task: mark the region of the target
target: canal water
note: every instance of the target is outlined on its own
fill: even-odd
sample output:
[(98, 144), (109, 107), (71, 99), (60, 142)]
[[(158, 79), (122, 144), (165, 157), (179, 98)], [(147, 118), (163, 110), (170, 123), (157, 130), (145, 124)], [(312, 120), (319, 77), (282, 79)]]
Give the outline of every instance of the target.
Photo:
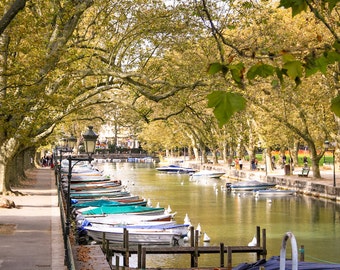
[[(206, 232), (210, 239), (210, 243), (205, 243), (202, 236), (199, 245), (219, 246), (221, 242), (226, 246), (248, 245), (256, 233), (256, 227), (260, 226), (261, 230), (266, 228), (268, 257), (279, 255), (283, 236), (287, 232), (293, 232), (299, 246), (304, 245), (306, 261), (329, 263), (340, 263), (340, 205), (333, 202), (300, 195), (277, 198), (261, 198), (257, 199), (250, 193), (246, 194), (242, 193), (238, 194), (228, 192), (224, 190), (226, 179), (202, 179), (194, 182), (188, 175), (180, 174), (164, 174), (157, 171), (152, 163), (95, 163), (95, 166), (103, 170), (114, 179), (120, 179), (129, 189), (131, 193), (149, 200), (153, 206), (159, 205), (165, 208), (170, 207), (172, 211), (176, 212), (175, 221), (182, 224), (187, 213), (195, 230), (200, 223), (202, 233)], [(190, 267), (190, 255), (147, 255), (146, 267)], [(198, 259), (199, 267), (217, 267), (219, 263), (219, 255), (202, 255)], [(256, 261), (256, 256), (252, 254), (233, 254), (233, 266), (245, 262), (251, 263)], [(287, 258), (291, 258), (290, 242), (287, 246)], [(130, 262), (134, 263), (135, 258), (131, 258)]]

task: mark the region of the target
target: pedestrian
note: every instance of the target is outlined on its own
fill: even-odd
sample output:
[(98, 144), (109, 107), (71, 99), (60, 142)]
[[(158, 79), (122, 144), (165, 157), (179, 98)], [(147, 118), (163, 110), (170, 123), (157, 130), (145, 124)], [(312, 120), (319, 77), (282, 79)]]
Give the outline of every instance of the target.
[(256, 166), (255, 168), (255, 161), (254, 157), (251, 161), (251, 169), (254, 170), (255, 170)]
[(303, 159), (304, 167), (308, 167), (308, 160), (306, 156), (305, 155)]
[(274, 155), (271, 157), (272, 164), (272, 168), (275, 169), (276, 169), (275, 163), (276, 159)]
[(239, 158), (239, 162), (238, 160), (240, 170), (242, 170), (243, 164), (243, 162), (241, 158)]

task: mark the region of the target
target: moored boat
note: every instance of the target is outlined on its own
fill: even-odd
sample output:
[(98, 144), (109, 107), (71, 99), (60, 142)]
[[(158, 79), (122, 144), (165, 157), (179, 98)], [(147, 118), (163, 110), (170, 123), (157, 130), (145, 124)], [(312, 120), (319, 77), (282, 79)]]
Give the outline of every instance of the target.
[(290, 190), (272, 189), (260, 189), (262, 190), (258, 190), (254, 191), (254, 195), (255, 197), (266, 196), (274, 197), (289, 196), (293, 195), (297, 192), (294, 190)]
[(255, 180), (252, 180), (248, 181), (244, 181), (233, 184), (228, 184), (227, 188), (228, 188), (232, 191), (249, 191), (262, 190), (272, 188), (276, 186), (276, 184), (275, 183), (271, 183), (263, 182)]
[(171, 165), (167, 166), (164, 166), (156, 168), (157, 171), (166, 173), (170, 173), (187, 174), (194, 173), (196, 170), (192, 168), (183, 167), (176, 165)]
[(220, 171), (210, 170), (203, 170), (196, 172), (192, 174), (192, 176), (193, 178), (198, 177), (216, 178), (218, 178), (222, 177), (225, 173)]
[[(127, 229), (129, 235), (128, 237), (130, 245), (144, 244), (145, 245), (173, 245), (178, 241), (180, 237), (174, 232), (170, 230), (165, 230), (131, 229)], [(105, 233), (105, 239), (111, 241), (115, 243), (123, 243), (124, 239), (124, 228), (120, 228), (105, 226), (87, 226), (83, 228), (86, 230), (89, 237), (98, 242), (102, 242), (104, 233)]]
[(160, 208), (141, 206), (131, 206), (133, 205), (122, 206), (116, 207), (118, 206), (109, 206), (105, 205), (107, 206), (95, 207), (89, 207), (76, 210), (82, 215), (85, 216), (94, 216), (118, 214), (128, 213), (143, 214), (163, 214), (165, 213), (165, 209), (160, 207)]
[(108, 198), (112, 198), (125, 197), (130, 195), (130, 193), (125, 191), (112, 191), (114, 192), (109, 192), (103, 193), (99, 192), (93, 193), (79, 193), (81, 194), (71, 193), (70, 195), (72, 199), (96, 199), (105, 197)]
[(74, 207), (78, 209), (83, 208), (89, 207), (93, 207), (110, 206), (110, 205), (115, 206), (120, 206), (135, 205), (146, 206), (147, 202), (146, 200), (142, 200), (129, 202), (121, 202), (110, 200), (98, 199), (100, 200), (93, 200), (88, 202), (80, 203), (73, 204)]
[(128, 213), (126, 214), (119, 214), (111, 215), (100, 217), (86, 217), (85, 219), (89, 222), (93, 224), (112, 224), (110, 225), (119, 224), (134, 224), (142, 222), (157, 222), (172, 221), (174, 216), (174, 214), (166, 213), (167, 214), (155, 215), (141, 215)]

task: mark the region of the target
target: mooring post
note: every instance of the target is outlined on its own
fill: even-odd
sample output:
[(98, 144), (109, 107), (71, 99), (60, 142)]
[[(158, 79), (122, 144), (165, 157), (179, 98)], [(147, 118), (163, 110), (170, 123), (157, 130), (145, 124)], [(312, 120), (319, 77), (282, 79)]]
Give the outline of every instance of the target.
[[(257, 226), (256, 229), (256, 241), (257, 239), (256, 244), (256, 246), (259, 247), (261, 242), (261, 231), (260, 226)], [(257, 253), (257, 261), (260, 260), (260, 253)]]
[(227, 264), (228, 269), (232, 269), (232, 249), (229, 245), (227, 248), (227, 253), (228, 257), (227, 255), (228, 260), (227, 258), (228, 262), (228, 266)]
[(120, 266), (119, 263), (120, 265), (120, 259), (118, 255), (116, 255), (115, 258), (115, 270), (119, 270)]
[[(190, 228), (190, 246), (193, 247), (194, 247), (195, 236), (194, 235), (194, 228), (192, 225)], [(191, 252), (190, 257), (191, 255), (191, 267), (194, 267), (195, 263), (194, 252)]]
[(199, 240), (198, 242), (199, 238), (198, 240), (199, 236), (198, 235), (199, 233), (197, 229), (195, 232), (195, 250), (194, 255), (195, 253), (194, 258), (194, 267), (198, 267), (198, 255), (199, 257), (198, 250), (198, 244)]
[(105, 246), (106, 234), (104, 231), (102, 234), (102, 250), (105, 250)]
[(224, 267), (224, 243), (220, 243), (220, 267)]
[(123, 240), (125, 251), (124, 262), (124, 266), (129, 266), (129, 239), (128, 230), (125, 228), (124, 227)]
[(106, 258), (109, 263), (110, 257), (109, 242), (108, 240), (105, 240), (104, 244), (105, 242), (105, 248)]
[(142, 251), (142, 245), (140, 244), (138, 244), (137, 249), (137, 265), (139, 269), (141, 269), (141, 265)]
[(267, 252), (266, 243), (266, 229), (263, 229), (262, 232), (262, 242), (263, 240), (262, 245), (263, 249), (262, 258), (265, 259), (266, 259)]
[(304, 245), (301, 245), (300, 250), (300, 261), (304, 262), (302, 261), (304, 261), (304, 253), (305, 255)]
[(141, 269), (146, 269), (146, 248), (144, 247), (142, 248), (141, 261)]

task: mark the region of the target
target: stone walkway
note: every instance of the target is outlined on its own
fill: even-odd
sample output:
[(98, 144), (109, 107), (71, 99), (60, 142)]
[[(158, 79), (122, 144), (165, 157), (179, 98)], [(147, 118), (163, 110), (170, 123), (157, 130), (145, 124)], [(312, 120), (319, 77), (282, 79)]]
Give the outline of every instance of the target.
[(28, 172), (29, 179), (24, 187), (16, 189), (26, 195), (24, 196), (3, 196), (8, 199), (14, 201), (16, 208), (6, 209), (0, 207), (0, 269), (10, 270), (63, 270), (67, 268), (64, 265), (64, 246), (61, 225), (60, 214), (54, 177), (54, 171), (49, 168), (39, 168)]

